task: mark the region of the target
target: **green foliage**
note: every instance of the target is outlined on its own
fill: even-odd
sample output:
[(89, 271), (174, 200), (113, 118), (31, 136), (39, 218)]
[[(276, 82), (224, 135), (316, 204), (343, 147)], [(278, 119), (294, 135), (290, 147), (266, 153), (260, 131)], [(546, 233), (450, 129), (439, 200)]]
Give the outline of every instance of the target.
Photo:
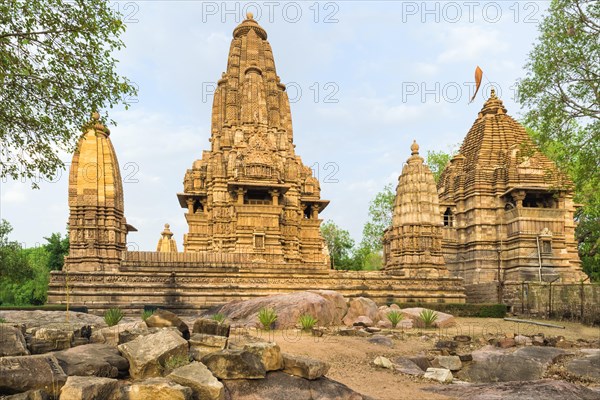
[(124, 315), (122, 311), (118, 308), (111, 308), (105, 312), (103, 316), (104, 320), (109, 327), (117, 325), (122, 319)]
[(32, 0), (0, 3), (0, 79), (2, 90), (2, 111), (0, 118), (0, 177), (51, 178), (65, 165), (60, 158), (61, 150), (71, 152), (79, 135), (79, 129), (89, 118), (91, 112), (120, 104), (127, 104), (137, 91), (130, 82), (116, 73), (116, 60), (110, 55), (125, 46), (119, 37), (125, 30), (121, 15), (105, 0), (74, 1), (58, 0)]
[(400, 311), (394, 310), (391, 311), (386, 314), (387, 319), (391, 322), (393, 328), (396, 328), (397, 324), (404, 318), (403, 314)]
[(68, 239), (62, 239), (60, 234), (54, 233), (47, 239), (49, 244), (40, 247), (28, 248), (22, 248), (18, 242), (9, 240), (8, 235), (13, 229), (6, 220), (1, 220), (0, 225), (0, 304), (21, 306), (28, 305), (41, 305), (45, 303), (47, 298), (47, 289), (51, 269), (62, 268), (65, 246), (68, 251)]
[(277, 315), (274, 309), (270, 308), (261, 308), (258, 313), (258, 318), (260, 322), (265, 330), (269, 330), (273, 328), (273, 325), (277, 319)]
[(438, 183), (442, 173), (444, 169), (449, 162), (456, 153), (456, 147), (458, 146), (453, 146), (449, 152), (439, 151), (427, 151), (426, 162), (434, 177), (436, 183)]
[(500, 304), (493, 304), (487, 305), (483, 304), (480, 309), (475, 316), (483, 318), (502, 318), (506, 317), (507, 309), (506, 305)]
[(153, 315), (155, 310), (143, 310), (141, 315), (141, 319), (144, 321), (148, 320), (147, 319)]
[(190, 359), (188, 355), (173, 355), (168, 358), (161, 364), (161, 368), (163, 375), (165, 375), (178, 368), (190, 364)]
[(384, 230), (391, 226), (395, 194), (392, 184), (387, 184), (375, 197), (369, 204), (369, 208), (368, 221), (363, 228), (363, 239), (364, 247), (368, 249), (372, 252), (382, 252), (382, 241)]
[(6, 323), (7, 322), (5, 318), (1, 317), (0, 318), (0, 323)]
[(9, 235), (12, 230), (11, 224), (3, 218), (0, 222), (0, 281), (10, 283), (21, 283), (29, 279), (33, 278), (34, 271), (29, 264), (26, 256), (22, 251), (22, 247), (18, 242), (9, 240)]
[(211, 319), (216, 321), (220, 323), (222, 323), (225, 321), (226, 317), (224, 314), (220, 313), (216, 313), (210, 317)]
[(301, 326), (303, 331), (308, 331), (312, 329), (316, 324), (318, 322), (316, 318), (309, 314), (304, 314), (299, 317), (299, 322)]
[(69, 238), (67, 234), (63, 239), (60, 233), (52, 233), (51, 237), (45, 237), (45, 240), (49, 243), (44, 246), (46, 250), (49, 254), (48, 266), (49, 270), (54, 271), (61, 271), (64, 264), (64, 257), (68, 255), (69, 249)]
[(332, 266), (337, 269), (353, 269), (351, 254), (351, 251), (354, 245), (354, 241), (350, 236), (348, 231), (340, 228), (332, 221), (327, 221), (321, 225), (321, 232), (328, 247)]
[(425, 328), (429, 328), (433, 326), (438, 317), (438, 313), (433, 310), (427, 309), (423, 309), (419, 315), (419, 317), (418, 317), (423, 324)]

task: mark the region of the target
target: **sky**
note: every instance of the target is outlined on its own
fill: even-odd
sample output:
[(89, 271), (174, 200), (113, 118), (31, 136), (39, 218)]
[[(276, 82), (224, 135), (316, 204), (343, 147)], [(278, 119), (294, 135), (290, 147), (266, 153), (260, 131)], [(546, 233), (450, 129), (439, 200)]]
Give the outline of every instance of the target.
[[(226, 65), (233, 30), (249, 11), (269, 35), (278, 73), (290, 96), (296, 151), (321, 181), (321, 197), (332, 202), (320, 216), (348, 230), (357, 243), (361, 239), (370, 201), (387, 183), (395, 186), (413, 140), (418, 140), (423, 157), (429, 151), (450, 151), (462, 142), (493, 86), (512, 117), (519, 118), (524, 112), (514, 101), (516, 82), (525, 76), (525, 63), (538, 34), (537, 28), (546, 11), (549, 1), (301, 1), (229, 2), (217, 1), (111, 1), (111, 6), (122, 13), (127, 29), (122, 38), (127, 47), (117, 54), (119, 73), (129, 78), (140, 91), (128, 110), (111, 110), (110, 115), (118, 124), (110, 128), (123, 179), (126, 219), (139, 230), (128, 235), (128, 249), (154, 251), (164, 224), (169, 222), (180, 251), (187, 224), (175, 194), (182, 191), (184, 174), (209, 146), (212, 92)], [(14, 229), (10, 238), (29, 248), (43, 243), (52, 232), (65, 232), (68, 218), (68, 171), (63, 171), (51, 182), (37, 179), (40, 189), (32, 190), (30, 181), (0, 181), (0, 217), (9, 221)], [(468, 104), (474, 88), (474, 70), (478, 64), (484, 72), (482, 88), (473, 103)], [(69, 164), (72, 155), (64, 153), (62, 159)]]

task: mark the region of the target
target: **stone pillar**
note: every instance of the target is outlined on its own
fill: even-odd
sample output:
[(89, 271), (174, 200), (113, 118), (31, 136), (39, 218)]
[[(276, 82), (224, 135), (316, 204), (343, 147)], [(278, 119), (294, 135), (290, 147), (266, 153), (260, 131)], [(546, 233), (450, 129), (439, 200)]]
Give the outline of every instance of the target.
[(195, 199), (191, 198), (189, 198), (185, 201), (187, 202), (188, 210), (188, 214), (193, 214), (194, 212), (194, 207)]
[(246, 190), (242, 188), (238, 188), (237, 191), (237, 204), (239, 205), (243, 205), (244, 203), (244, 195), (246, 191)]
[(311, 207), (311, 219), (318, 219), (319, 207), (320, 206), (316, 204), (312, 204)]
[(276, 206), (280, 204), (278, 202), (279, 198), (279, 191), (277, 190), (272, 190), (268, 192), (272, 197), (272, 204)]
[(522, 208), (523, 206), (523, 200), (525, 199), (526, 195), (525, 191), (519, 190), (513, 192), (512, 196), (516, 203), (516, 207), (518, 208)]

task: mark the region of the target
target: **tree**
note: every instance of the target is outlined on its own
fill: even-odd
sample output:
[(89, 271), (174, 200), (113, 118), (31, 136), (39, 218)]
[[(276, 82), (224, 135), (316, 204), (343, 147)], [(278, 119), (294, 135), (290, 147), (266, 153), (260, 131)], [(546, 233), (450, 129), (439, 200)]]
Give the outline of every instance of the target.
[(442, 151), (427, 151), (426, 163), (431, 171), (434, 177), (436, 184), (439, 180), (442, 172), (446, 166), (450, 161), (456, 152), (453, 150), (449, 153)]
[(340, 228), (332, 221), (327, 221), (321, 225), (321, 232), (328, 247), (331, 260), (331, 267), (338, 269), (352, 269), (352, 264), (351, 252), (354, 245), (354, 241), (350, 236), (348, 231)]
[(527, 110), (523, 122), (528, 128), (528, 132), (546, 155), (555, 161), (559, 168), (571, 176), (575, 185), (576, 201), (585, 204), (576, 215), (579, 225), (576, 232), (584, 271), (594, 279), (600, 279), (600, 197), (597, 189), (600, 185), (600, 62), (600, 40), (600, 2), (580, 0), (552, 0), (548, 14), (541, 23), (539, 28), (540, 34), (526, 65), (527, 75), (518, 85), (517, 99)]
[(597, 182), (600, 171), (600, 62), (600, 2), (581, 0), (552, 0), (548, 14), (541, 23), (539, 28), (540, 34), (526, 64), (527, 75), (518, 85), (517, 99), (527, 110), (523, 123), (537, 133), (536, 139), (545, 151), (555, 144), (559, 145), (562, 155), (576, 160), (579, 177), (584, 180)]
[(52, 233), (51, 237), (47, 237), (43, 238), (49, 243), (44, 246), (49, 255), (47, 267), (49, 271), (61, 271), (64, 263), (64, 257), (68, 254), (69, 250), (69, 238), (67, 234), (63, 239), (60, 233)]
[(33, 276), (33, 271), (29, 265), (26, 255), (23, 254), (21, 245), (15, 241), (10, 241), (8, 236), (12, 231), (12, 227), (8, 221), (2, 219), (0, 222), (0, 283), (5, 282), (20, 283)]
[(373, 252), (382, 252), (382, 241), (384, 230), (390, 226), (391, 227), (394, 202), (395, 198), (395, 193), (392, 188), (392, 184), (386, 184), (381, 192), (377, 193), (375, 197), (369, 204), (369, 219), (363, 229), (363, 240), (364, 246), (368, 247)]
[(82, 124), (89, 120), (90, 112), (121, 104), (128, 106), (129, 98), (137, 93), (130, 81), (116, 73), (116, 61), (110, 54), (125, 46), (118, 36), (126, 30), (119, 13), (111, 9), (109, 2), (102, 0), (30, 0), (25, 1), (10, 1), (0, 3), (0, 109), (0, 178), (9, 176), (14, 179), (44, 177), (50, 179), (64, 166), (58, 155), (58, 150), (72, 151), (78, 137)]

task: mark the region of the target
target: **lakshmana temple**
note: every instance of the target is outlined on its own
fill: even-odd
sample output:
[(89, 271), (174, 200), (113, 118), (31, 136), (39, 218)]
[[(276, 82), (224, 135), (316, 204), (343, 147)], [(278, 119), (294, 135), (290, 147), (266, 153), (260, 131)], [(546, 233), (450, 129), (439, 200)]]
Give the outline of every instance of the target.
[[(381, 271), (337, 271), (330, 268), (327, 246), (320, 232), (321, 214), (330, 202), (321, 198), (319, 182), (294, 150), (291, 110), (285, 86), (280, 81), (266, 32), (251, 16), (234, 29), (226, 70), (218, 82), (212, 109), (210, 145), (184, 174), (182, 191), (176, 195), (189, 227), (179, 248), (167, 223), (161, 235), (155, 252), (127, 251), (126, 236), (135, 229), (126, 222), (121, 179), (116, 152), (111, 144), (110, 133), (96, 112), (85, 126), (72, 162), (69, 179), (69, 221), (70, 251), (62, 271), (52, 273), (47, 302), (87, 306), (94, 313), (113, 307), (137, 311), (145, 305), (161, 305), (177, 311), (205, 308), (231, 300), (302, 290), (321, 289), (335, 290), (348, 297), (366, 296), (380, 303), (416, 301), (462, 303), (478, 285), (496, 282), (559, 279), (566, 283), (582, 278), (574, 235), (574, 202), (570, 182), (535, 147), (523, 127), (506, 114), (506, 110), (493, 91), (467, 135), (460, 150), (444, 170), (437, 186), (415, 143), (410, 146), (410, 155), (398, 180), (392, 224), (383, 234), (384, 266)], [(488, 294), (493, 302), (497, 292)]]

